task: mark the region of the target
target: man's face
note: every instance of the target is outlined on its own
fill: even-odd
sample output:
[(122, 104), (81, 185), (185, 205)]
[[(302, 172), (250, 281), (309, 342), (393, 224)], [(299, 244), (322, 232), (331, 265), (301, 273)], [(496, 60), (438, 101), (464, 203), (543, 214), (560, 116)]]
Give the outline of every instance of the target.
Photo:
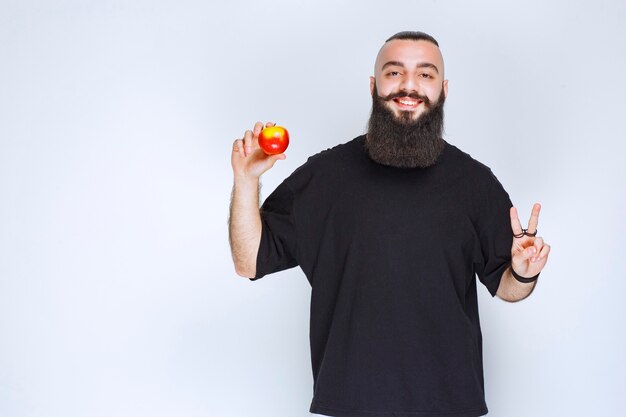
[(429, 41), (401, 40), (392, 40), (382, 47), (377, 57), (375, 65), (375, 76), (370, 78), (370, 86), (371, 94), (375, 93), (374, 85), (379, 96), (384, 99), (384, 104), (394, 115), (400, 121), (416, 121), (428, 108), (428, 100), (431, 106), (436, 104), (440, 94), (447, 96), (447, 82), (444, 78), (444, 68), (443, 59), (438, 47)]

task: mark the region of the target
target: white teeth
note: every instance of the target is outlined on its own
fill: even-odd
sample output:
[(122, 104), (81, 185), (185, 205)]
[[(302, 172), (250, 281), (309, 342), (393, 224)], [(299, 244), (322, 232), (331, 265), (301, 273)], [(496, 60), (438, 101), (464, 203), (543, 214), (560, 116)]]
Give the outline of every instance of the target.
[(406, 105), (416, 105), (417, 103), (417, 101), (408, 100), (404, 100), (400, 99), (401, 100), (398, 100), (401, 104)]

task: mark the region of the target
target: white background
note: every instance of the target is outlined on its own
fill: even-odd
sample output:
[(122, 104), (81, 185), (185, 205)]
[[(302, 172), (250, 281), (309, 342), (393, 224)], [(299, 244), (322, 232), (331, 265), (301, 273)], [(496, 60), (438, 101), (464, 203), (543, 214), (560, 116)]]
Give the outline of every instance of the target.
[(526, 221), (534, 201), (543, 203), (539, 231), (554, 248), (536, 291), (529, 299), (514, 305), (490, 297), (480, 286), (487, 400), (492, 417), (617, 416), (626, 411), (626, 302), (625, 222), (626, 8), (624, 1), (385, 1), (231, 1), (214, 5), (203, 1), (106, 0), (88, 1), (0, 0), (0, 417), (183, 416), (232, 417), (265, 416), (307, 416), (312, 393), (308, 330), (310, 286), (298, 268), (251, 282), (234, 275), (227, 240), (227, 216), (232, 180), (230, 158), (231, 143), (258, 120), (275, 120), (289, 128), (292, 139), (287, 158), (264, 176), (264, 197), (310, 155), (363, 134), (371, 104), (368, 85), (376, 53), (387, 37), (401, 30), (424, 30), (440, 40), (450, 83), (446, 111), (446, 139), (492, 168)]

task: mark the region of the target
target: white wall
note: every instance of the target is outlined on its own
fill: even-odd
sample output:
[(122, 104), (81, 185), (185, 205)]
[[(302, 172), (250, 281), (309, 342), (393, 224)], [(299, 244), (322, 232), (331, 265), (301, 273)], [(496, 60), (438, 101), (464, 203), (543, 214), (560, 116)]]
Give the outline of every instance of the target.
[(309, 285), (300, 270), (294, 269), (252, 283), (234, 275), (227, 242), (226, 222), (232, 178), (229, 159), (231, 143), (257, 120), (274, 120), (289, 127), (293, 140), (287, 158), (264, 177), (264, 197), (309, 155), (363, 133), (370, 107), (368, 84), (376, 52), (386, 37), (401, 30), (424, 30), (438, 38), (446, 60), (450, 89), (447, 105), (447, 140), (491, 166), (526, 219), (535, 200), (543, 204), (539, 231), (554, 249), (533, 297), (514, 306), (489, 297), (481, 286), (487, 400), (493, 417), (614, 416), (626, 410), (625, 261), (625, 143), (626, 4), (622, 1), (416, 1), (393, 3), (366, 1), (232, 1), (215, 5), (199, 0), (0, 1), (0, 417), (183, 416), (231, 417), (258, 416), (307, 416), (312, 393), (308, 332)]

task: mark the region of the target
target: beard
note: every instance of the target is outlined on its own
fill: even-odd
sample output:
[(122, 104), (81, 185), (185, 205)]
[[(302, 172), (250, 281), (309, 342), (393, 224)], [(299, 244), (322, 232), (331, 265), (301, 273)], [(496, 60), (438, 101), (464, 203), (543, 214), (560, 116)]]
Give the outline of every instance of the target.
[[(445, 95), (443, 90), (435, 103), (431, 103), (428, 97), (412, 93), (400, 92), (391, 94), (385, 97), (379, 97), (375, 84), (372, 96), (373, 101), (372, 110), (368, 125), (368, 130), (365, 141), (365, 148), (370, 158), (377, 163), (388, 166), (402, 168), (424, 168), (434, 165), (445, 148), (445, 143), (442, 137), (444, 126), (444, 110)], [(385, 103), (395, 98), (406, 96), (420, 100), (427, 109), (413, 121), (413, 112), (407, 111), (401, 111), (398, 118)]]

